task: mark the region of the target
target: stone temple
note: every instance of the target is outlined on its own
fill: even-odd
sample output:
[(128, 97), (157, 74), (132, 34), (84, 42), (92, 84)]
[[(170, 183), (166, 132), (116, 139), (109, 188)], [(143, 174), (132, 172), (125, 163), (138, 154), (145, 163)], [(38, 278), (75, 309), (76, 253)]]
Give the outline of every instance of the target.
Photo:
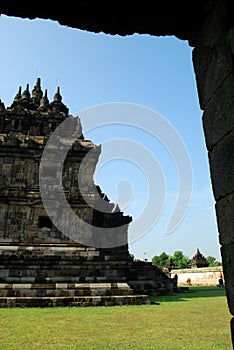
[(198, 248), (196, 251), (196, 252), (191, 260), (191, 268), (197, 268), (208, 267), (209, 265), (209, 264), (207, 260), (199, 250)]
[[(10, 107), (6, 108), (0, 99), (0, 307), (61, 306), (121, 305), (128, 304), (150, 304), (150, 295), (155, 294), (168, 293), (175, 289), (174, 282), (164, 272), (147, 262), (133, 260), (128, 250), (128, 226), (133, 219), (123, 214), (94, 183), (93, 174), (102, 148), (84, 139), (79, 118), (70, 116), (68, 108), (62, 101), (59, 87), (51, 103), (48, 99), (46, 90), (42, 92), (40, 77), (30, 93), (29, 83), (23, 92), (20, 87)], [(54, 210), (53, 205), (58, 207), (60, 198), (56, 198), (50, 208), (53, 215), (64, 221), (68, 231), (61, 231), (54, 223), (44, 206), (39, 185), (39, 172), (46, 180), (46, 192), (56, 185), (58, 174), (53, 157), (53, 147), (49, 152), (42, 168), (40, 166), (43, 152), (50, 137), (59, 125), (70, 118), (76, 119), (76, 131), (79, 136), (69, 149), (62, 167), (62, 182), (64, 195), (71, 209), (80, 220), (86, 224), (83, 230), (76, 226), (75, 230), (79, 231), (80, 241), (74, 239), (75, 235), (72, 222), (67, 222), (62, 207), (59, 213)], [(102, 235), (103, 227), (108, 236), (102, 239), (108, 239), (110, 228), (117, 228), (123, 244), (116, 244), (112, 247), (84, 244), (86, 237), (93, 243), (97, 234)], [(87, 154), (91, 154), (82, 174), (83, 193), (80, 188), (77, 173)], [(60, 134), (57, 138), (60, 148), (67, 143)], [(104, 202), (105, 210), (99, 210)], [(94, 205), (99, 203), (99, 209)]]

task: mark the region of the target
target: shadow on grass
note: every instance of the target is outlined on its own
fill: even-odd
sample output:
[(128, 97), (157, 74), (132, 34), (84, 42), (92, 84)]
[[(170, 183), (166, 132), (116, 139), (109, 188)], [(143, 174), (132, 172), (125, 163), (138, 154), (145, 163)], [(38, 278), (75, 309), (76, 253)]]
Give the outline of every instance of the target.
[(194, 298), (204, 298), (217, 297), (221, 297), (225, 296), (226, 298), (226, 292), (225, 288), (221, 288), (214, 286), (215, 287), (204, 286), (192, 287), (194, 286), (190, 287), (189, 287), (188, 291), (184, 292), (178, 292), (168, 295), (151, 296), (151, 303), (157, 305), (158, 305), (163, 302), (178, 302), (187, 301), (187, 299)]

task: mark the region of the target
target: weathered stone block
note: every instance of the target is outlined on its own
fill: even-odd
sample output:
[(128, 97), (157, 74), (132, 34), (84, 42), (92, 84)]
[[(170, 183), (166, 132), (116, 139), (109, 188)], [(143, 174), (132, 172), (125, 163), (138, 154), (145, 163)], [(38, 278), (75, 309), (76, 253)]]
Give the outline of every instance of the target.
[(194, 48), (193, 53), (193, 61), (196, 78), (199, 100), (201, 109), (204, 109), (206, 105), (218, 88), (231, 72), (233, 68), (232, 56), (230, 48), (229, 37), (225, 35), (218, 40), (213, 46), (208, 46), (198, 47)]
[(195, 43), (196, 46), (213, 46), (214, 44), (217, 40), (222, 34), (228, 26), (228, 22), (227, 18), (229, 14), (229, 10), (227, 2), (221, 1), (217, 1), (212, 3), (212, 9), (209, 13), (209, 15), (206, 19), (203, 26), (200, 29), (200, 31)]
[(219, 234), (219, 238), (220, 244), (227, 244), (234, 243), (234, 229), (233, 231), (234, 225), (234, 192), (226, 197), (217, 202), (216, 205), (217, 219)]
[(224, 279), (226, 288), (227, 300), (229, 309), (231, 314), (234, 315), (234, 277), (233, 279), (234, 273), (234, 253), (233, 255), (234, 247), (234, 243), (230, 243), (232, 244), (224, 244), (221, 248), (222, 261), (223, 265)]
[(231, 50), (234, 55), (234, 28), (232, 28), (229, 33), (229, 37), (231, 49)]
[(208, 150), (211, 150), (214, 145), (219, 141), (233, 129), (234, 129), (234, 120), (233, 116), (234, 104), (234, 77), (232, 72), (223, 82), (218, 88), (207, 104), (203, 116), (203, 126), (205, 137), (206, 145)]
[(212, 183), (214, 196), (217, 201), (234, 192), (234, 164), (233, 160), (234, 150), (234, 131), (233, 131), (227, 135), (216, 145), (214, 147), (209, 153), (209, 157), (211, 176)]

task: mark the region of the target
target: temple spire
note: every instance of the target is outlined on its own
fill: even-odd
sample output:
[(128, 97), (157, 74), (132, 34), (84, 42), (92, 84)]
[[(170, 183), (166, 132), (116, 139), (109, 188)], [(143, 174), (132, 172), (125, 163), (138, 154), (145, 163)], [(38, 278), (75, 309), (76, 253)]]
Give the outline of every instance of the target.
[(41, 79), (39, 78), (37, 78), (37, 80), (36, 84), (33, 89), (32, 92), (33, 103), (38, 104), (39, 104), (41, 99), (43, 95), (43, 93), (41, 89)]
[(20, 100), (22, 96), (21, 97), (21, 92), (22, 88), (23, 87), (19, 86), (19, 89), (17, 94), (15, 95), (14, 102), (16, 102)]
[(40, 83), (41, 85), (41, 79), (38, 77), (37, 79), (36, 86), (39, 90), (41, 87)]
[(51, 110), (63, 113), (65, 113), (65, 115), (68, 115), (68, 109), (64, 104), (62, 101), (62, 97), (60, 93), (60, 87), (57, 87), (57, 90), (54, 96), (53, 100), (50, 104), (50, 106)]
[(28, 85), (27, 83), (26, 88), (22, 94), (22, 99), (30, 99), (29, 84)]
[(57, 91), (54, 96), (54, 102), (61, 102), (62, 101), (62, 97), (60, 93), (60, 87), (57, 87)]
[(40, 103), (39, 109), (41, 110), (45, 110), (48, 106), (49, 105), (49, 101), (47, 95), (47, 89), (45, 89), (45, 92), (43, 97), (41, 98)]
[(3, 110), (5, 110), (5, 106), (3, 102), (2, 102), (0, 98), (0, 111)]

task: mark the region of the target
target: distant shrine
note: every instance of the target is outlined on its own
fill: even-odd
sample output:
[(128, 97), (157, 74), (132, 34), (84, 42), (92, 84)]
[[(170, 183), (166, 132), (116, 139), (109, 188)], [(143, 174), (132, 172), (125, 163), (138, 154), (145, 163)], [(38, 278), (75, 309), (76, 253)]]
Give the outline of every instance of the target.
[(195, 254), (191, 260), (191, 268), (195, 268), (208, 267), (209, 265), (207, 260), (200, 252), (198, 248)]
[[(69, 117), (69, 109), (63, 104), (59, 86), (51, 103), (48, 98), (47, 90), (42, 91), (40, 78), (38, 78), (36, 84), (30, 93), (29, 84), (24, 91), (20, 87), (10, 107), (6, 108), (0, 99), (0, 307), (57, 306), (121, 305), (126, 304), (146, 304), (150, 302), (149, 295), (170, 292), (173, 288), (173, 281), (159, 269), (146, 262), (135, 262), (129, 254), (127, 226), (133, 219), (123, 214), (93, 182), (93, 174), (102, 148), (83, 138), (81, 122), (78, 117), (79, 139), (73, 144), (64, 163), (62, 178), (65, 196), (75, 214), (90, 225), (93, 229), (83, 234), (91, 236), (100, 228), (124, 227), (121, 232), (124, 244), (111, 248), (98, 248), (77, 242), (58, 230), (44, 208), (39, 187), (39, 168), (43, 151), (50, 136), (62, 122)], [(94, 203), (104, 199), (109, 211), (101, 212), (86, 203), (80, 191), (77, 175), (80, 163), (90, 150), (93, 150), (92, 163), (85, 173), (83, 180), (87, 185), (87, 193)], [(56, 178), (56, 168), (50, 166), (48, 161), (48, 165), (43, 170), (44, 174), (52, 174)]]

